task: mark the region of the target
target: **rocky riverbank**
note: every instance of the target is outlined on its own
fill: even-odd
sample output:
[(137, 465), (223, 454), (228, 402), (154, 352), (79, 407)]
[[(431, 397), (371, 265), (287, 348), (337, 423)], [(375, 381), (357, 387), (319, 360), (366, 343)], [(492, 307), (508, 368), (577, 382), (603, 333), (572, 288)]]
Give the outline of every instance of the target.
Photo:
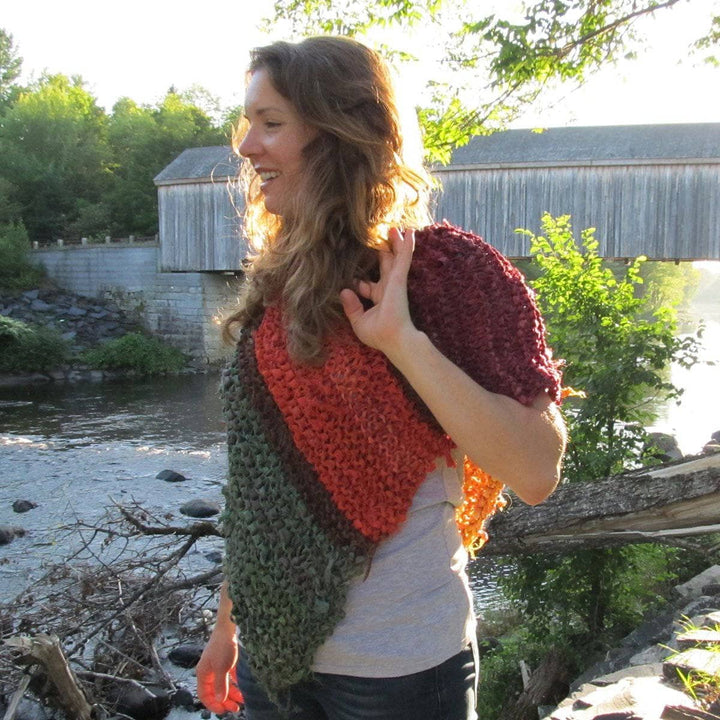
[(0, 294), (0, 315), (32, 325), (47, 327), (56, 331), (63, 342), (67, 343), (70, 360), (59, 367), (40, 372), (0, 374), (0, 387), (48, 382), (75, 382), (88, 381), (95, 382), (118, 377), (122, 372), (91, 369), (76, 359), (84, 351), (132, 332), (144, 332), (139, 317), (134, 313), (129, 313), (110, 298), (90, 298), (77, 295), (49, 286), (16, 293)]
[[(56, 331), (63, 342), (67, 344), (70, 358), (75, 358), (84, 351), (101, 343), (140, 329), (139, 324), (112, 301), (78, 296), (50, 286), (0, 296), (0, 315), (31, 325), (47, 327)], [(59, 382), (100, 381), (109, 377), (110, 373), (89, 368), (76, 361), (71, 361), (63, 365), (40, 372), (31, 371), (7, 374), (0, 374), (0, 387), (49, 382)]]
[[(608, 720), (612, 717), (624, 720), (712, 720), (720, 717), (720, 653), (697, 648), (696, 637), (706, 639), (700, 645), (720, 645), (720, 633), (715, 632), (720, 625), (720, 566), (715, 565), (693, 579), (675, 588), (675, 595), (664, 613), (650, 619), (625, 638), (620, 646), (609, 652), (605, 660), (589, 669), (572, 683), (570, 696), (554, 709), (543, 714), (548, 720)], [(711, 691), (702, 704), (700, 698), (694, 698), (684, 687), (677, 670), (687, 674), (692, 671), (703, 673), (710, 678), (709, 686), (715, 686), (715, 697)], [(689, 628), (704, 629), (702, 634), (688, 632)]]
[[(97, 717), (190, 720), (208, 717), (193, 696), (193, 670), (214, 613), (210, 610), (220, 577), (222, 541), (217, 535), (216, 522), (221, 506), (220, 488), (225, 459), (209, 453), (139, 447), (134, 470), (142, 469), (140, 477), (128, 478), (121, 456), (108, 446), (92, 448), (102, 461), (95, 464), (90, 477), (81, 471), (76, 448), (66, 447), (60, 460), (51, 442), (36, 443), (35, 457), (22, 459), (23, 447), (5, 446), (10, 467), (21, 461), (28, 477), (44, 469), (46, 487), (42, 498), (34, 485), (15, 481), (13, 490), (0, 489), (0, 542), (7, 540), (0, 557), (0, 640), (16, 643), (50, 634), (62, 638), (59, 644), (92, 699), (111, 712)], [(52, 683), (39, 666), (29, 690), (19, 695), (14, 720), (69, 720), (53, 701)], [(0, 644), (0, 717), (10, 709), (23, 677), (20, 654)], [(126, 518), (119, 505), (144, 527), (181, 528), (177, 535), (151, 536)], [(188, 537), (181, 529), (190, 528), (199, 535), (183, 555), (180, 551)], [(183, 472), (156, 469), (169, 460)], [(72, 489), (64, 480), (74, 477)], [(104, 507), (103, 495), (112, 493)]]
[(58, 331), (64, 341), (68, 342), (73, 352), (78, 353), (103, 341), (116, 338), (126, 333), (139, 330), (139, 322), (110, 300), (82, 297), (53, 288), (38, 288), (15, 294), (0, 296), (0, 314), (23, 322), (50, 327)]
[[(28, 567), (28, 580), (35, 581), (62, 555), (70, 554), (101, 526), (108, 527), (100, 498), (109, 494), (127, 506), (136, 501), (145, 509), (141, 516), (146, 524), (181, 526), (217, 516), (225, 460), (221, 447), (211, 451), (183, 450), (137, 445), (128, 459), (128, 450), (101, 442), (88, 443), (87, 438), (61, 446), (49, 439), (16, 439), (8, 435), (10, 444), (4, 447), (5, 486), (0, 489), (0, 522), (22, 528), (24, 532), (1, 550), (0, 589)], [(665, 613), (649, 621), (609, 654), (604, 662), (573, 683), (573, 694), (556, 709), (548, 712), (554, 720), (590, 720), (607, 715), (608, 703), (635, 703), (622, 719), (661, 717), (640, 713), (640, 702), (661, 702), (674, 706), (687, 701), (680, 689), (665, 678), (664, 661), (670, 655), (682, 615), (694, 618), (698, 625), (706, 623), (708, 613), (720, 608), (719, 578), (704, 576), (678, 590)], [(176, 602), (155, 570), (154, 587), (161, 591), (137, 612), (125, 615), (142, 629), (141, 619), (170, 618), (155, 639), (156, 661), (140, 654), (146, 668), (171, 679), (160, 687), (157, 680), (128, 686), (134, 691), (120, 696), (126, 716), (178, 720), (199, 720), (204, 716), (194, 696), (193, 670), (208, 623), (212, 618), (212, 590), (202, 585), (201, 596)], [(10, 619), (0, 623), (0, 634), (36, 633), (42, 627), (67, 639), (67, 647), (78, 643), (47, 618), (67, 606), (61, 592), (83, 590), (70, 617), (71, 627), (90, 629), (84, 615), (99, 606), (112, 609), (136, 591), (137, 581), (119, 572), (118, 562), (105, 567), (113, 571), (104, 578), (100, 571), (86, 572), (76, 557), (71, 564), (59, 563), (58, 585), (34, 585), (28, 605), (17, 605), (5, 613)], [(188, 563), (183, 576), (203, 577), (217, 570), (222, 546), (218, 537), (206, 537), (184, 558)], [(137, 643), (115, 623), (104, 642), (131, 657), (137, 657)], [(61, 716), (27, 697), (15, 720), (53, 720)], [(93, 639), (82, 665), (94, 672), (113, 659)], [(150, 547), (143, 542), (141, 552), (131, 551), (147, 563)], [(8, 682), (4, 701), (9, 701), (18, 684)], [(113, 525), (115, 542), (125, 543), (117, 525)], [(39, 480), (28, 484), (28, 478), (42, 479), (44, 496), (39, 495)], [(80, 523), (70, 535), (65, 527), (74, 520)], [(66, 586), (68, 568), (74, 582)], [(5, 676), (0, 662), (0, 680)], [(617, 691), (621, 699), (609, 697)]]

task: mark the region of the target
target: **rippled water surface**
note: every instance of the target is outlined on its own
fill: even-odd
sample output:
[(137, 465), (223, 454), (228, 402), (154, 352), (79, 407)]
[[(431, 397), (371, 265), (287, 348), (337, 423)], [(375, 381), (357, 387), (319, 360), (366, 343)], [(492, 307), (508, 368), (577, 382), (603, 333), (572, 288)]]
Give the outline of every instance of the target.
[[(187, 376), (142, 382), (0, 388), (0, 524), (21, 527), (28, 533), (0, 549), (0, 600), (7, 600), (44, 571), (44, 563), (55, 562), (75, 550), (85, 540), (74, 524), (90, 526), (98, 521), (112, 503), (126, 504), (136, 502), (167, 520), (180, 520), (179, 506), (191, 499), (220, 501), (226, 466), (223, 429), (215, 376)], [(201, 540), (196, 551), (197, 569), (209, 569), (203, 553), (218, 545), (218, 540)], [(185, 482), (168, 483), (155, 478), (164, 469), (173, 469), (188, 478)], [(37, 503), (38, 507), (21, 515), (12, 511), (12, 503), (21, 498)]]

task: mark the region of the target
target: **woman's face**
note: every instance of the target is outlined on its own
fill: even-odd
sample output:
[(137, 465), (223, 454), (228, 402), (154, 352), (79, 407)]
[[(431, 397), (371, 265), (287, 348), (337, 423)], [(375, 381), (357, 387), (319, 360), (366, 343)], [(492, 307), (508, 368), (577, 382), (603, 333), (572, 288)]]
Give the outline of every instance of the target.
[(302, 121), (291, 102), (275, 90), (265, 69), (261, 68), (253, 73), (246, 90), (245, 105), (245, 116), (249, 124), (249, 128), (238, 149), (241, 155), (249, 159), (260, 178), (266, 209), (271, 213), (282, 216), (289, 207), (292, 196), (298, 190), (305, 163), (302, 152), (306, 145), (317, 136), (318, 131)]

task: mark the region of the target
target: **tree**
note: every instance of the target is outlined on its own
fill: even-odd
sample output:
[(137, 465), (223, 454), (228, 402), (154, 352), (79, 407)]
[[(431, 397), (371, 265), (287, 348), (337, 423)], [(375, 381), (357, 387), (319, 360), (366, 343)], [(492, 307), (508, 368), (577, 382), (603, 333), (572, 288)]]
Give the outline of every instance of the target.
[(21, 218), (32, 240), (47, 240), (61, 236), (98, 202), (108, 181), (105, 139), (107, 117), (94, 98), (85, 88), (82, 78), (59, 75), (45, 75), (30, 88), (21, 92), (15, 102), (8, 110), (0, 127), (0, 178), (5, 178), (8, 201), (19, 204)]
[[(228, 136), (225, 131), (214, 126), (208, 114), (184, 96), (173, 91), (168, 93), (158, 107), (140, 106), (128, 98), (123, 98), (115, 104), (108, 128), (108, 136), (113, 182), (112, 187), (104, 197), (111, 210), (111, 228), (114, 233), (149, 235), (157, 233), (157, 192), (152, 179), (185, 148), (226, 143)], [(191, 92), (207, 101), (207, 94), (196, 88)]]
[(13, 42), (13, 38), (11, 34), (7, 33), (4, 29), (0, 28), (0, 116), (4, 113), (5, 109), (18, 89), (16, 83), (21, 73), (22, 61), (18, 54)]
[[(416, 60), (408, 50), (420, 43), (424, 55), (436, 55), (427, 88), (428, 92), (419, 114), (425, 133), (425, 144), (430, 159), (448, 162), (451, 149), (467, 142), (472, 136), (500, 129), (517, 116), (521, 107), (534, 100), (555, 81), (582, 83), (595, 69), (632, 52), (640, 44), (633, 30), (641, 17), (669, 9), (681, 0), (536, 0), (526, 3), (521, 15), (509, 16), (507, 7), (499, 14), (487, 15), (487, 7), (473, 0), (383, 0), (373, 3), (350, 0), (274, 0), (274, 15), (267, 23), (286, 25), (293, 36), (332, 32), (363, 37), (375, 43), (383, 28), (403, 29), (403, 53), (378, 45), (400, 63)], [(696, 43), (696, 50), (711, 51), (720, 41), (720, 17), (714, 17), (710, 31)]]
[(645, 428), (653, 418), (653, 400), (666, 400), (679, 396), (679, 391), (666, 379), (664, 371), (672, 361), (690, 366), (695, 361), (696, 341), (675, 337), (676, 311), (669, 305), (652, 307), (653, 292), (641, 295), (643, 256), (626, 265), (624, 276), (618, 278), (597, 252), (598, 244), (592, 228), (582, 232), (580, 247), (576, 244), (569, 216), (554, 218), (546, 214), (542, 221), (545, 237), (530, 234), (532, 260), (540, 267), (540, 274), (533, 284), (548, 327), (550, 341), (556, 353), (566, 361), (565, 383), (586, 393), (583, 399), (569, 399), (567, 412), (572, 440), (565, 461), (566, 476), (576, 481), (588, 481), (616, 474), (641, 460), (641, 451), (646, 442)]
[[(564, 483), (589, 483), (639, 466), (651, 460), (643, 452), (647, 439), (645, 428), (653, 417), (651, 398), (661, 401), (679, 393), (667, 380), (666, 369), (670, 362), (693, 363), (695, 341), (675, 337), (675, 314), (672, 306), (654, 304), (667, 298), (652, 291), (642, 293), (644, 258), (639, 258), (621, 269), (598, 256), (594, 229), (584, 230), (577, 242), (569, 217), (544, 216), (541, 235), (529, 234), (534, 268), (532, 284), (547, 327), (549, 342), (556, 356), (565, 359), (564, 384), (586, 394), (567, 398), (563, 404), (570, 439), (563, 472)], [(696, 567), (700, 556), (661, 545), (639, 545), (548, 554), (541, 552), (514, 558), (511, 571), (501, 582), (504, 593), (522, 611), (522, 622), (511, 644), (483, 664), (484, 686), (479, 708), (483, 717), (493, 718), (509, 696), (508, 687), (514, 682), (519, 658), (538, 665), (546, 654), (560, 650), (572, 673), (578, 674), (635, 626), (642, 616), (685, 567)]]

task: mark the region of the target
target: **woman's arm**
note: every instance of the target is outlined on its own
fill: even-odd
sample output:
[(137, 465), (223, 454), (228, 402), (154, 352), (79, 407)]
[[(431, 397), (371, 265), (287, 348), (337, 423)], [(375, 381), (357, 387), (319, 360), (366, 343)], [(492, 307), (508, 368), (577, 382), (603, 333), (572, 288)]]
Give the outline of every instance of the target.
[[(439, 423), (462, 451), (484, 470), (509, 486), (522, 499), (531, 504), (539, 503), (550, 494), (559, 480), (561, 460), (565, 445), (565, 428), (557, 406), (544, 394), (535, 399), (531, 406), (526, 406), (506, 396), (487, 391), (442, 354), (411, 321), (407, 299), (407, 280), (414, 244), (412, 232), (407, 230), (404, 237), (396, 229), (390, 232), (391, 250), (380, 254), (381, 277), (378, 283), (360, 282), (356, 291), (343, 289), (341, 298), (345, 312), (357, 336), (362, 342), (383, 352), (408, 381), (423, 400)], [(364, 310), (358, 294), (373, 301), (373, 308)]]
[(231, 617), (232, 604), (227, 591), (227, 582), (221, 585), (216, 621), (212, 632), (196, 668), (198, 698), (209, 710), (218, 714), (238, 711), (243, 701), (242, 695), (236, 685), (235, 672), (238, 655), (238, 645), (236, 627)]

